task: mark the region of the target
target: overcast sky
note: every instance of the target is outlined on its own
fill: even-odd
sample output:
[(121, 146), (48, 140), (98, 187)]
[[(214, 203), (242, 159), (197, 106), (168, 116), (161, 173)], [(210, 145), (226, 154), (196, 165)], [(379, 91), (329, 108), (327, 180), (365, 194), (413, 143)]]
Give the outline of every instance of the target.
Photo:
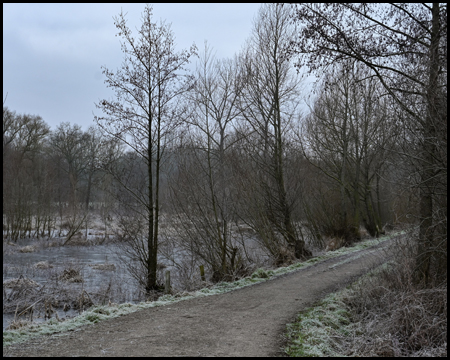
[[(120, 66), (123, 56), (113, 19), (122, 9), (127, 15), (128, 25), (133, 32), (141, 25), (140, 20), (145, 4), (3, 4), (3, 101), (8, 92), (5, 106), (20, 114), (39, 115), (54, 129), (63, 121), (81, 125), (85, 131), (93, 122), (93, 114), (102, 115), (93, 103), (111, 96), (112, 92), (106, 88), (101, 70), (102, 65), (115, 70)], [(202, 51), (205, 39), (214, 49), (218, 58), (232, 57), (240, 50), (246, 39), (250, 36), (253, 20), (259, 8), (260, 4), (153, 4), (154, 18), (172, 24), (178, 50), (187, 49), (194, 43)]]

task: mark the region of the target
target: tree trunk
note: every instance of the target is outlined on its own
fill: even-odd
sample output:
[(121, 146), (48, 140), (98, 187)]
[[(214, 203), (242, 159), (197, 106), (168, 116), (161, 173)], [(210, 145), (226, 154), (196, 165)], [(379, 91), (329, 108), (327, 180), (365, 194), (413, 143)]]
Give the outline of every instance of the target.
[(148, 218), (148, 228), (147, 251), (146, 257), (147, 263), (147, 280), (146, 289), (147, 295), (156, 288), (156, 265), (154, 257), (155, 250), (154, 247), (154, 215), (153, 182), (153, 171), (152, 167), (153, 163), (152, 152), (152, 124), (153, 120), (152, 107), (152, 92), (150, 80), (151, 79), (150, 70), (148, 74), (149, 84), (148, 83), (149, 99), (148, 107), (149, 115), (148, 139), (147, 154), (148, 188), (148, 200), (147, 204)]
[(436, 136), (435, 123), (438, 119), (438, 95), (437, 97), (439, 64), (438, 54), (439, 36), (439, 3), (433, 3), (432, 14), (432, 25), (430, 51), (429, 62), (430, 60), (429, 81), (427, 91), (427, 114), (423, 128), (423, 149), (421, 169), (420, 210), (420, 222), (417, 259), (416, 266), (417, 281), (425, 285), (429, 285), (433, 237), (433, 221), (432, 216), (433, 212), (434, 170), (434, 162), (436, 150), (435, 145)]

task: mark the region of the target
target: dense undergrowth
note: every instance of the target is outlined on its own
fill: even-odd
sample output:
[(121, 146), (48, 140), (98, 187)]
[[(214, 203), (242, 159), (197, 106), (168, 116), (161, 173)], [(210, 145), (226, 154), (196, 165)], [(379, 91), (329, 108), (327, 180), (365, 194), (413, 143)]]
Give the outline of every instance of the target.
[(411, 282), (414, 264), (406, 243), (395, 246), (399, 251), (394, 260), (381, 266), (360, 279), (351, 286), (339, 292), (331, 294), (314, 306), (299, 314), (295, 322), (287, 325), (287, 344), (284, 351), (291, 357), (322, 356), (447, 356), (447, 284), (445, 283), (426, 288), (415, 285)]

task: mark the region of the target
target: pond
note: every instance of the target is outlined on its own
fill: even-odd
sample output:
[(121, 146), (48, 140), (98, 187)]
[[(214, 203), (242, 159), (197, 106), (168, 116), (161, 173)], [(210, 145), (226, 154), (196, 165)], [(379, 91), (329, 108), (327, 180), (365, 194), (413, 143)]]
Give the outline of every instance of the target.
[[(136, 294), (137, 283), (124, 268), (115, 254), (113, 245), (97, 245), (95, 246), (72, 246), (50, 247), (39, 247), (36, 251), (23, 253), (16, 251), (4, 251), (3, 262), (3, 281), (22, 277), (30, 279), (42, 286), (47, 283), (56, 281), (65, 269), (73, 268), (78, 270), (83, 280), (82, 284), (74, 282), (67, 285), (76, 293), (80, 293), (83, 289), (90, 293), (96, 293), (110, 284), (120, 285), (120, 295), (116, 294), (117, 299), (112, 301), (133, 302)], [(8, 326), (9, 321), (15, 317), (13, 313), (3, 313), (3, 329)], [(114, 264), (113, 270), (96, 270), (93, 265), (106, 264)], [(63, 317), (68, 317), (76, 315), (78, 311), (72, 310), (64, 313), (58, 309), (58, 316)], [(31, 241), (19, 241), (16, 248), (33, 245)], [(46, 269), (39, 269), (34, 266), (43, 261), (50, 266)], [(4, 303), (5, 297), (11, 290), (4, 287)]]
[[(72, 308), (63, 312), (62, 304), (69, 299), (73, 302), (84, 290), (89, 294), (103, 294), (94, 303), (111, 301), (117, 303), (129, 302), (134, 303), (145, 300), (145, 296), (139, 288), (137, 281), (133, 278), (118, 257), (118, 247), (113, 244), (82, 246), (48, 246), (53, 240), (35, 240), (23, 239), (12, 245), (4, 245), (3, 252), (3, 282), (22, 277), (32, 280), (45, 289), (45, 295), (51, 293), (52, 298), (57, 300), (58, 305), (53, 308), (61, 319), (78, 315), (80, 309)], [(164, 272), (168, 270), (171, 272), (171, 286), (177, 290), (190, 290), (206, 285), (200, 281), (199, 263), (173, 243), (161, 247), (158, 257), (158, 277), (163, 284)], [(23, 298), (16, 297), (11, 301), (13, 289), (4, 286), (3, 303), (3, 330), (13, 321), (17, 303), (23, 308), (30, 305), (38, 298), (44, 295), (41, 291), (37, 286), (33, 297)], [(76, 269), (84, 282), (72, 282), (68, 283), (61, 280), (61, 275), (68, 269)], [(33, 321), (37, 322), (44, 321), (43, 310), (43, 303), (38, 304), (42, 310), (33, 316)], [(95, 265), (109, 264), (109, 270), (96, 269)], [(34, 246), (34, 250), (30, 252), (20, 252), (25, 246)], [(37, 268), (36, 264), (45, 262), (47, 268)], [(256, 244), (252, 244), (251, 248), (255, 254)]]
[[(129, 302), (134, 303), (145, 300), (144, 294), (140, 291), (137, 280), (133, 278), (117, 256), (118, 250), (117, 246), (111, 244), (84, 246), (57, 246), (45, 247), (45, 241), (20, 240), (13, 246), (4, 244), (3, 265), (3, 282), (21, 277), (35, 281), (39, 286), (48, 285), (46, 290), (51, 287), (65, 290), (60, 293), (79, 295), (84, 290), (89, 294), (109, 294), (105, 300), (117, 303)], [(14, 317), (14, 310), (17, 303), (24, 303), (23, 299), (11, 302), (5, 301), (13, 290), (4, 286), (3, 303), (3, 330)], [(163, 256), (159, 256), (158, 273), (159, 279), (163, 280), (164, 272), (168, 270), (176, 274), (178, 272), (173, 263)], [(76, 269), (83, 280), (82, 282), (72, 282), (68, 283), (61, 280), (61, 276), (66, 269)], [(78, 310), (73, 308), (65, 312), (60, 308), (55, 309), (61, 319), (78, 315)], [(177, 282), (178, 276), (171, 275), (172, 286), (182, 290), (183, 285)], [(181, 250), (174, 248), (171, 252), (176, 254), (174, 261), (180, 261), (184, 254)], [(25, 246), (32, 246), (36, 249), (31, 252), (20, 252)], [(36, 264), (44, 262), (45, 268), (37, 268)], [(33, 321), (43, 321), (42, 316), (38, 318), (34, 317)], [(62, 300), (62, 294), (55, 297)]]

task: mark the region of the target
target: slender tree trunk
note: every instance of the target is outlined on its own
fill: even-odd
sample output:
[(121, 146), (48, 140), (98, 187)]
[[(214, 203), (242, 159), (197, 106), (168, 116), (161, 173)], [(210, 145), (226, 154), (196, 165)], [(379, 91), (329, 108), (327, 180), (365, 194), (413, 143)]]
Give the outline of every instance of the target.
[(148, 84), (149, 98), (148, 108), (149, 114), (148, 139), (147, 154), (148, 162), (147, 166), (148, 176), (148, 217), (148, 232), (147, 249), (148, 253), (146, 254), (147, 266), (147, 279), (146, 292), (148, 293), (156, 287), (156, 266), (153, 266), (154, 258), (153, 260), (154, 248), (154, 214), (153, 183), (153, 167), (152, 146), (153, 140), (152, 136), (153, 114), (152, 103), (153, 99), (150, 79), (151, 79), (150, 71), (148, 72), (149, 86)]
[(285, 233), (284, 236), (289, 244), (294, 245), (294, 253), (296, 258), (305, 258), (311, 255), (310, 251), (307, 250), (303, 239), (298, 237), (296, 233), (295, 228), (292, 222), (292, 210), (287, 201), (287, 194), (284, 181), (283, 160), (283, 144), (282, 139), (281, 116), (279, 93), (279, 79), (278, 66), (276, 66), (276, 72), (275, 76), (276, 78), (275, 99), (274, 97), (275, 107), (274, 115), (275, 119), (274, 129), (275, 135), (275, 146), (276, 176), (278, 191), (279, 202), (280, 202), (284, 225), (284, 229)]
[(432, 217), (433, 211), (434, 162), (436, 150), (435, 145), (436, 134), (435, 123), (438, 119), (438, 95), (437, 97), (439, 64), (438, 54), (439, 36), (439, 3), (433, 3), (432, 14), (432, 25), (429, 64), (429, 79), (427, 91), (427, 114), (423, 128), (423, 149), (421, 169), (420, 210), (420, 225), (419, 232), (417, 262), (416, 266), (417, 272), (417, 280), (428, 286), (430, 278), (430, 273), (431, 257), (433, 238), (433, 221)]

